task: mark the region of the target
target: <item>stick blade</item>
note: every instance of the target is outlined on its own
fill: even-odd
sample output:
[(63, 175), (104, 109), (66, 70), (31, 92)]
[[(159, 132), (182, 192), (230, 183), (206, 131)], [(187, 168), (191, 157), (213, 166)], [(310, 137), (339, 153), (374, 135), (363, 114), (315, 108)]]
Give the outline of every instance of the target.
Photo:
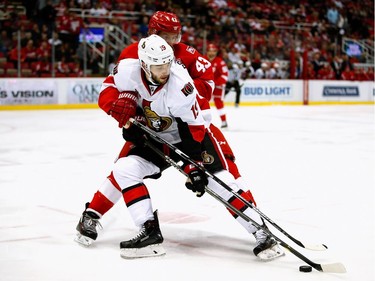
[(337, 273), (345, 273), (347, 272), (345, 266), (341, 263), (333, 263), (331, 264), (322, 264), (321, 266), (322, 270), (321, 270), (322, 272)]

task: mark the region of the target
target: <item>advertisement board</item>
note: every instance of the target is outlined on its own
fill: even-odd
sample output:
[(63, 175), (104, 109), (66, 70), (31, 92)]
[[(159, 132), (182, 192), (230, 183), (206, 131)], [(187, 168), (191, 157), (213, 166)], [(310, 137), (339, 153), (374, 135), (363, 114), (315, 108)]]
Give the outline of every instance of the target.
[[(253, 105), (300, 105), (307, 104), (311, 105), (326, 104), (374, 104), (375, 87), (373, 82), (318, 80), (311, 80), (307, 81), (299, 80), (260, 80), (252, 79), (250, 80), (241, 81), (241, 86), (240, 106)], [(104, 77), (96, 78), (0, 78), (0, 110), (43, 108), (49, 109), (58, 108), (97, 108), (99, 95)], [(235, 94), (232, 89), (225, 98), (225, 102), (229, 105), (234, 105)]]
[(83, 79), (78, 80), (74, 79), (68, 81), (67, 97), (67, 104), (88, 104), (93, 103), (97, 104), (100, 91), (103, 79)]
[(309, 83), (309, 103), (312, 104), (315, 102), (323, 102), (330, 103), (337, 102), (354, 103), (358, 103), (373, 102), (374, 100), (373, 91), (374, 87), (374, 83), (370, 81), (361, 82), (355, 81), (341, 81), (311, 80)]
[(58, 86), (56, 80), (48, 79), (42, 80), (34, 79), (30, 78), (30, 79), (25, 78), (20, 81), (20, 79), (12, 78), (6, 79), (0, 79), (0, 105), (24, 105), (47, 104), (58, 104)]

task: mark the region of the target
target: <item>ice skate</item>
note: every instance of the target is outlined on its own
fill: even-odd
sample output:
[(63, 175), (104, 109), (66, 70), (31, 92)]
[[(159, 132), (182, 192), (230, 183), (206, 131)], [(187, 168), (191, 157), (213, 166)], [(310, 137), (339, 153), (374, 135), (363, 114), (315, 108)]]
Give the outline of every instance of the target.
[(222, 129), (228, 128), (228, 124), (227, 121), (222, 121), (221, 126)]
[(276, 240), (271, 236), (266, 233), (263, 229), (259, 229), (258, 231), (254, 233), (254, 235), (256, 239), (256, 245), (254, 249), (253, 248), (253, 252), (260, 260), (265, 261), (273, 260), (274, 259), (282, 256), (285, 254), (284, 252), (279, 246)]
[(163, 242), (163, 237), (159, 227), (159, 224), (157, 214), (157, 210), (154, 213), (154, 220), (147, 220), (141, 228), (139, 233), (133, 238), (129, 240), (120, 243), (120, 254), (122, 258), (129, 259), (160, 256), (166, 253), (161, 243)]
[(89, 210), (87, 210), (88, 204), (87, 202), (85, 211), (83, 212), (76, 229), (78, 231), (75, 240), (79, 244), (87, 247), (91, 245), (93, 241), (97, 239), (98, 234), (97, 229), (97, 227), (101, 229), (102, 227), (99, 221), (99, 215)]

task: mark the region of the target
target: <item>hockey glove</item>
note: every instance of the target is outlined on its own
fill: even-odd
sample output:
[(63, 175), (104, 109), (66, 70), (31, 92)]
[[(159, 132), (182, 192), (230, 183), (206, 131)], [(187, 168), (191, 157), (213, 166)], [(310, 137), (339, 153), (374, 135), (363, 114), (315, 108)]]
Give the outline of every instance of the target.
[(119, 122), (119, 127), (121, 128), (125, 126), (129, 120), (131, 118), (135, 116), (136, 115), (137, 99), (137, 93), (133, 91), (125, 91), (120, 93), (119, 97), (112, 105), (112, 107), (109, 113), (109, 114)]
[[(144, 146), (144, 142), (146, 138), (144, 133), (142, 129), (132, 124), (130, 126), (126, 128), (124, 127), (122, 131), (123, 137), (125, 140), (131, 142), (137, 146)], [(146, 124), (146, 120), (144, 116), (138, 115), (134, 117), (135, 120), (143, 124)]]
[[(202, 197), (205, 192), (205, 188), (208, 183), (208, 180), (206, 176), (203, 171), (202, 171), (193, 165), (189, 164), (185, 166), (184, 171), (188, 176), (188, 180), (186, 181), (185, 185), (188, 189), (193, 191), (196, 195), (198, 197)], [(199, 165), (203, 165), (202, 163), (198, 163)]]

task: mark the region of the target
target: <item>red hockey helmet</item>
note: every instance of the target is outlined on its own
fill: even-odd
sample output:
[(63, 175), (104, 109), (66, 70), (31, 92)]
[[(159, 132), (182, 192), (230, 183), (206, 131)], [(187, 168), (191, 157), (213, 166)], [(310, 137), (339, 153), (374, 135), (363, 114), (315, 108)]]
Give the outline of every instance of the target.
[(176, 14), (167, 12), (160, 11), (156, 11), (150, 18), (148, 27), (149, 29), (149, 34), (156, 34), (161, 31), (172, 33), (181, 33), (181, 24)]
[(217, 52), (219, 50), (217, 46), (214, 44), (211, 43), (207, 45), (207, 51), (216, 51)]

